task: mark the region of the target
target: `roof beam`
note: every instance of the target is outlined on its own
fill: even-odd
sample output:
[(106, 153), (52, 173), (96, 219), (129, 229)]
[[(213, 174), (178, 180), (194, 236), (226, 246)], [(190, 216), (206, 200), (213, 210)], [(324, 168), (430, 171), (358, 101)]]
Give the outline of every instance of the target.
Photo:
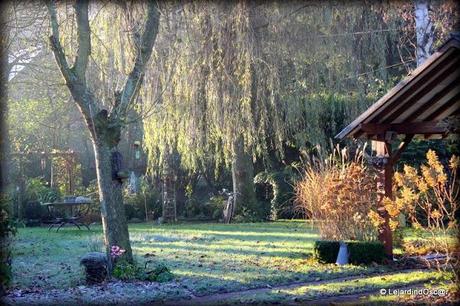
[(427, 122), (417, 122), (407, 123), (389, 124), (367, 123), (362, 123), (359, 128), (369, 135), (381, 135), (387, 132), (394, 132), (398, 134), (412, 134), (410, 135), (419, 134), (443, 134), (447, 132), (445, 127), (439, 126), (439, 122), (435, 121), (431, 121)]
[[(460, 61), (460, 58), (457, 57), (456, 59), (450, 62), (448, 68), (443, 67), (445, 70), (438, 75), (432, 79), (428, 79), (423, 82), (418, 83), (413, 90), (417, 91), (418, 84), (421, 84), (418, 86), (424, 86), (423, 88), (414, 94), (406, 100), (402, 100), (392, 108), (388, 108), (380, 113), (379, 117), (385, 118), (381, 122), (390, 122), (397, 118), (402, 112), (415, 103), (431, 92), (433, 92), (436, 85), (441, 83), (450, 75), (454, 73), (458, 73), (457, 69)], [(407, 97), (412, 93), (409, 89), (406, 93)], [(432, 77), (431, 73), (429, 76)], [(402, 98), (405, 99), (406, 97)]]
[(446, 69), (446, 66), (440, 63), (448, 63), (457, 59), (458, 59), (458, 50), (454, 50), (440, 55), (438, 61), (434, 61), (433, 65), (426, 66), (428, 60), (409, 74), (408, 78), (405, 79), (400, 82), (387, 93), (358, 118), (366, 115), (367, 118), (363, 118), (363, 120), (372, 121), (377, 115), (377, 110), (379, 118), (392, 110), (390, 106), (395, 101), (393, 100), (403, 101), (411, 96), (414, 92), (413, 87), (419, 84), (426, 84), (433, 76), (438, 74)]
[(436, 120), (436, 118), (440, 116), (445, 117), (447, 117), (451, 115), (458, 109), (460, 109), (460, 104), (459, 106), (460, 100), (460, 93), (458, 93), (448, 101), (443, 105), (442, 105), (436, 110), (427, 117), (426, 120), (430, 121), (431, 120)]
[(431, 112), (433, 108), (438, 108), (438, 103), (447, 96), (453, 94), (457, 94), (460, 90), (460, 78), (455, 78), (453, 82), (448, 85), (441, 91), (421, 105), (406, 118), (404, 118), (404, 121), (413, 121), (422, 114)]

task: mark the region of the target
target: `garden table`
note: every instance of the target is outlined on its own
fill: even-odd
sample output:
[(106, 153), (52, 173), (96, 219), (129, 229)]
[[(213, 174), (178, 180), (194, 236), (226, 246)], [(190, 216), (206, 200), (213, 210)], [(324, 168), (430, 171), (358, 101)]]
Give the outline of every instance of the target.
[[(43, 203), (42, 205), (47, 207), (48, 211), (53, 219), (51, 224), (47, 230), (51, 230), (54, 226), (58, 226), (56, 233), (63, 226), (66, 224), (76, 225), (80, 230), (80, 226), (85, 226), (89, 230), (90, 230), (89, 226), (85, 223), (78, 221), (89, 212), (89, 205), (93, 203), (88, 201), (89, 202), (59, 202)], [(58, 216), (58, 208), (64, 208), (68, 213), (61, 216)]]

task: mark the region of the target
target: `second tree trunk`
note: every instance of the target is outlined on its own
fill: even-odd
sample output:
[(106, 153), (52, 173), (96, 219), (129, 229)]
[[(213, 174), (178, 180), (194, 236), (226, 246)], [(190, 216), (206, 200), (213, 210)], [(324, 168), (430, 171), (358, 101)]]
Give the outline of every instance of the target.
[(245, 150), (243, 137), (238, 137), (233, 144), (232, 176), (234, 197), (234, 210), (237, 215), (241, 215), (246, 219), (260, 219), (261, 217), (260, 208), (258, 207), (255, 193), (255, 189), (253, 180), (254, 176), (253, 164), (251, 156)]

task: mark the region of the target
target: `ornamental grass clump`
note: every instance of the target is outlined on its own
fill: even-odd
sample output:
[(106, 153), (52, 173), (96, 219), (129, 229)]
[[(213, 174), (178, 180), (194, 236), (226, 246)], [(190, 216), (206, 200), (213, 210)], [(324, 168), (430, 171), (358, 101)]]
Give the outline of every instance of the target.
[(296, 196), (296, 207), (314, 220), (318, 221), (320, 235), (323, 239), (336, 240), (355, 240), (372, 241), (377, 238), (377, 228), (368, 216), (377, 211), (377, 187), (376, 176), (372, 169), (366, 166), (364, 159), (365, 146), (359, 148), (352, 159), (346, 149), (341, 149), (337, 146), (329, 157), (310, 161), (305, 167), (302, 180), (295, 186)]

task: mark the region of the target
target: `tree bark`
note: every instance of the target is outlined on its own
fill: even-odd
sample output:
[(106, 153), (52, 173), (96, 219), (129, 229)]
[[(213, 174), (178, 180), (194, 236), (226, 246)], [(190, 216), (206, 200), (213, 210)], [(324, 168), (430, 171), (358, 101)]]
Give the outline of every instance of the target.
[(415, 14), (416, 36), (417, 43), (416, 48), (417, 66), (420, 66), (432, 53), (432, 49), (434, 37), (434, 33), (433, 26), (431, 19), (429, 15), (429, 0), (415, 0)]
[(176, 222), (177, 220), (176, 202), (175, 189), (175, 178), (176, 176), (174, 172), (173, 158), (171, 153), (166, 153), (163, 164), (163, 197), (162, 216), (164, 222)]
[(244, 150), (244, 138), (241, 136), (234, 140), (233, 147), (232, 175), (234, 198), (234, 208), (235, 214), (241, 214), (245, 217), (254, 217), (258, 219), (262, 217), (260, 211), (258, 208), (255, 192), (255, 188), (253, 179), (254, 177), (254, 170), (251, 156)]
[(114, 149), (106, 145), (99, 143), (95, 143), (94, 147), (96, 164), (96, 168), (100, 202), (101, 204), (101, 212), (104, 235), (104, 240), (107, 250), (109, 254), (111, 246), (117, 245), (126, 250), (124, 255), (126, 260), (133, 261), (132, 250), (130, 244), (128, 227), (125, 212), (122, 194), (122, 183), (118, 180), (112, 180), (112, 161), (111, 156)]

